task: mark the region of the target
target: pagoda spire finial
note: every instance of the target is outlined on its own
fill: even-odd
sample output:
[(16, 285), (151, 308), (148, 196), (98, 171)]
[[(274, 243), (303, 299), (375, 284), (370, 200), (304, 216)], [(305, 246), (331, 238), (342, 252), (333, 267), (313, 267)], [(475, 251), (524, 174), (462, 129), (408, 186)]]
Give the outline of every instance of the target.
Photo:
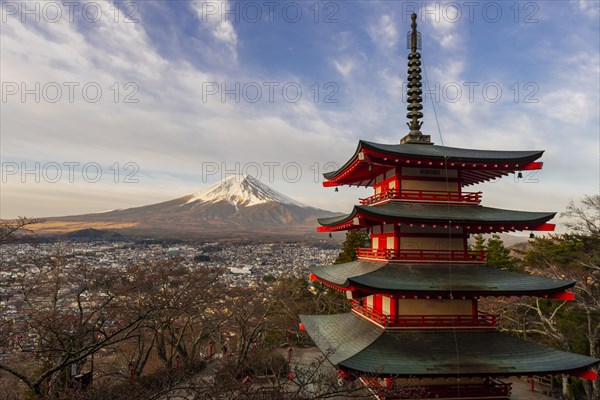
[(408, 70), (407, 111), (408, 109), (407, 117), (409, 121), (407, 124), (410, 130), (407, 136), (401, 139), (401, 144), (410, 143), (431, 144), (431, 140), (429, 135), (423, 135), (420, 129), (424, 122), (418, 120), (423, 117), (422, 109), (423, 105), (421, 75), (421, 56), (418, 51), (421, 47), (421, 38), (420, 34), (417, 30), (417, 13), (411, 14), (411, 31), (407, 36), (407, 46), (412, 51), (408, 56)]
[(419, 46), (418, 45), (418, 35), (416, 19), (417, 19), (417, 15), (418, 14), (414, 13), (411, 16), (411, 37), (410, 35), (411, 43), (411, 52), (415, 52), (416, 53)]

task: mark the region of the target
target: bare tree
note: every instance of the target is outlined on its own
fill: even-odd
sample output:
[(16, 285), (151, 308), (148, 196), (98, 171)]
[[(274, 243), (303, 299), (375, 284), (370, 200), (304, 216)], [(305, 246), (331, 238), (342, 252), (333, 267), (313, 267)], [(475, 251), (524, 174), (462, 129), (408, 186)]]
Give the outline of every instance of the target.
[(264, 333), (268, 331), (271, 327), (267, 318), (273, 306), (264, 292), (247, 288), (234, 288), (229, 290), (224, 299), (224, 311), (226, 312), (227, 320), (224, 333), (228, 336), (235, 338), (235, 346), (236, 364), (238, 369), (244, 368), (249, 354), (252, 348), (257, 345)]
[(102, 348), (127, 340), (146, 316), (131, 311), (125, 300), (132, 289), (131, 285), (123, 285), (113, 271), (96, 269), (88, 265), (76, 263), (67, 263), (59, 247), (52, 256), (10, 266), (15, 280), (12, 284), (22, 298), (24, 316), (5, 319), (0, 329), (0, 344), (18, 350), (13, 358), (0, 362), (0, 368), (18, 378), (39, 398), (49, 391), (58, 391), (69, 384), (71, 368), (77, 372), (88, 357)]
[(330, 314), (349, 311), (349, 304), (343, 293), (320, 285), (312, 286), (305, 278), (289, 276), (280, 277), (269, 287), (269, 301), (273, 303), (268, 318), (273, 328), (278, 331), (283, 341), (289, 339), (285, 336), (293, 335), (298, 337), (298, 314)]
[[(532, 339), (569, 351), (574, 351), (573, 343), (581, 342), (582, 336), (587, 343), (587, 349), (582, 350), (580, 345), (579, 352), (586, 351), (591, 357), (600, 358), (600, 195), (586, 196), (579, 206), (571, 202), (563, 215), (571, 219), (565, 224), (573, 231), (569, 234), (537, 238), (529, 245), (523, 255), (523, 263), (531, 273), (559, 279), (573, 280), (577, 282), (574, 289), (576, 299), (572, 302), (559, 302), (543, 299), (528, 300), (524, 299), (493, 300), (487, 299), (482, 302), (500, 315), (502, 328)], [(600, 384), (596, 382), (582, 381), (588, 400), (600, 400)], [(563, 375), (563, 394), (567, 395), (568, 389), (567, 378)]]
[(33, 233), (29, 226), (45, 221), (43, 219), (35, 218), (18, 217), (17, 219), (9, 220), (0, 220), (0, 246), (7, 244), (21, 242), (30, 242), (32, 238), (31, 234)]
[(148, 315), (142, 326), (138, 339), (137, 354), (133, 361), (136, 366), (136, 375), (141, 373), (151, 351), (155, 351), (158, 358), (166, 368), (171, 368), (178, 356), (183, 362), (196, 360), (203, 357), (207, 344), (223, 324), (224, 316), (220, 303), (223, 293), (219, 270), (198, 266), (191, 268), (184, 266), (180, 258), (172, 258), (167, 260), (149, 261), (132, 265), (127, 271), (130, 280), (136, 282), (137, 292), (130, 301), (133, 307), (139, 307), (140, 311)]
[(595, 238), (600, 238), (600, 194), (595, 195), (585, 195), (580, 205), (577, 205), (571, 200), (566, 210), (560, 215), (570, 219), (564, 224), (573, 232), (579, 234), (588, 235)]

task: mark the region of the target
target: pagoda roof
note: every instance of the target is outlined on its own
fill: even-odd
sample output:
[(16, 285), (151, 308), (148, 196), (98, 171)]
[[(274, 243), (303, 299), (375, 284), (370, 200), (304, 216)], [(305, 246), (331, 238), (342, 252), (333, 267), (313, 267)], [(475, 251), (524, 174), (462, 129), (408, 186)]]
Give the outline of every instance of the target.
[(513, 151), (469, 149), (411, 143), (399, 144), (382, 144), (360, 140), (354, 155), (338, 170), (323, 174), (328, 181), (323, 184), (327, 186), (347, 185), (368, 186), (374, 185), (374, 177), (394, 166), (402, 166), (462, 169), (462, 183), (468, 185), (493, 179), (519, 170), (540, 169), (543, 164), (533, 162), (541, 157), (544, 151), (540, 150), (528, 151)]
[(391, 202), (385, 204), (369, 206), (354, 206), (352, 212), (345, 215), (317, 219), (323, 228), (319, 228), (319, 231), (331, 231), (362, 228), (383, 222), (410, 223), (431, 225), (436, 224), (448, 224), (462, 226), (469, 231), (485, 233), (490, 232), (518, 230), (553, 230), (553, 226), (545, 223), (557, 214), (553, 212), (531, 212), (500, 209), (476, 205), (426, 204), (419, 204), (400, 202)]
[(300, 315), (300, 319), (309, 335), (331, 363), (343, 369), (386, 376), (436, 377), (463, 376), (506, 376), (563, 373), (581, 373), (600, 361), (594, 358), (557, 350), (493, 331), (390, 331), (382, 329), (354, 313), (331, 315)]
[(575, 285), (577, 281), (567, 280), (559, 280), (502, 270), (486, 265), (477, 265), (403, 264), (360, 260), (351, 262), (310, 268), (316, 278), (341, 290), (357, 290), (362, 292), (393, 293), (398, 294), (444, 296), (451, 295), (455, 297), (468, 296), (495, 296), (530, 295), (541, 296), (561, 293)]

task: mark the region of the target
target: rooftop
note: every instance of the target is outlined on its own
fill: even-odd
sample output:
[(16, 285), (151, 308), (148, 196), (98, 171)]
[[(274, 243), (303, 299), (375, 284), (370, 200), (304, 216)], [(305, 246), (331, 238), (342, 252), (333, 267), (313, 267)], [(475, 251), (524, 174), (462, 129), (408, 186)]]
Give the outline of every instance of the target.
[(493, 179), (516, 171), (541, 168), (542, 164), (534, 161), (542, 156), (543, 150), (523, 151), (514, 151), (466, 149), (434, 145), (424, 145), (412, 143), (398, 144), (382, 144), (360, 140), (354, 155), (338, 170), (323, 174), (325, 178), (331, 182), (324, 182), (325, 186), (345, 185), (372, 186), (374, 182), (374, 177), (386, 171), (395, 166), (400, 166), (461, 169), (462, 173), (462, 179), (464, 186)]
[(352, 313), (316, 316), (301, 315), (300, 318), (307, 332), (331, 363), (347, 370), (384, 375), (423, 377), (470, 376), (507, 376), (561, 373), (582, 373), (600, 361), (594, 358), (557, 350), (529, 342), (494, 331), (386, 331)]
[(504, 296), (528, 294), (541, 296), (561, 293), (575, 285), (576, 281), (550, 279), (545, 277), (528, 275), (499, 269), (485, 265), (450, 265), (400, 264), (361, 260), (346, 263), (311, 268), (311, 272), (319, 279), (341, 288), (354, 288), (358, 290), (381, 292), (393, 292), (397, 294), (426, 294), (447, 296), (451, 294), (455, 297), (466, 296)]
[[(391, 202), (385, 204), (369, 206), (354, 206), (352, 212), (345, 215), (318, 219), (318, 222), (326, 229), (320, 228), (319, 231), (331, 231), (365, 227), (378, 224), (384, 221), (391, 223), (424, 223), (429, 225), (436, 224), (447, 224), (463, 226), (469, 232), (480, 233), (519, 230), (552, 230), (553, 226), (544, 224), (557, 214), (553, 212), (534, 212), (507, 210), (474, 205), (461, 205), (419, 204), (399, 202)], [(431, 146), (420, 146), (426, 148)]]

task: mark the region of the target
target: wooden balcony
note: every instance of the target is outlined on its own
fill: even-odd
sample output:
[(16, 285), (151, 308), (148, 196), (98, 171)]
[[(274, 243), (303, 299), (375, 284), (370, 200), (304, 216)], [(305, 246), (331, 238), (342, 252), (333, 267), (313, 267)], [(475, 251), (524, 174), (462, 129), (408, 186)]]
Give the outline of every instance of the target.
[(459, 387), (456, 385), (450, 385), (430, 386), (425, 389), (426, 393), (426, 398), (454, 398), (454, 399), (462, 397), (475, 398), (483, 398), (488, 397), (497, 399), (498, 398), (509, 398), (511, 393), (511, 384), (489, 379), (487, 383), (483, 384), (463, 384)]
[(449, 202), (456, 203), (479, 204), (481, 200), (481, 196), (482, 192), (464, 192), (460, 193), (456, 192), (436, 191), (410, 190), (403, 190), (391, 189), (386, 191), (360, 200), (360, 205), (367, 205), (388, 200), (399, 200), (421, 202), (436, 202), (445, 203)]
[(484, 263), (486, 260), (486, 251), (481, 251), (469, 250), (465, 251), (461, 250), (401, 250), (385, 249), (357, 248), (357, 256), (361, 259), (372, 259), (386, 261), (413, 262), (421, 263), (436, 262)]
[(441, 399), (476, 398), (483, 399), (487, 398), (494, 399), (509, 398), (511, 394), (511, 384), (492, 378), (488, 378), (482, 383), (468, 383), (467, 379), (460, 385), (446, 385), (442, 384), (438, 385), (419, 386), (411, 387), (400, 381), (396, 386), (392, 380), (391, 387), (384, 386), (378, 378), (367, 378), (363, 380), (369, 388), (383, 398), (390, 399), (416, 399), (414, 398)]
[(382, 326), (402, 328), (465, 328), (469, 327), (486, 328), (492, 328), (496, 327), (497, 320), (495, 315), (479, 312), (476, 316), (470, 315), (386, 315), (376, 311), (370, 307), (360, 304), (360, 301), (355, 299), (351, 301), (353, 311), (366, 317)]

